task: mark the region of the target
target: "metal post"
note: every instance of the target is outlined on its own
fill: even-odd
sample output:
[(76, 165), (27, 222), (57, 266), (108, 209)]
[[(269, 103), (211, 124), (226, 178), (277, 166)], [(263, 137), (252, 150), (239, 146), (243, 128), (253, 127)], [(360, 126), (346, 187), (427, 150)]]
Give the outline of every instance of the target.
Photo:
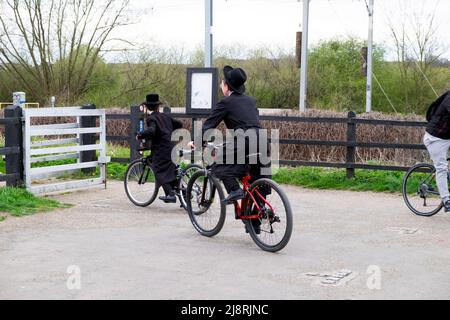
[(368, 10), (369, 18), (369, 25), (368, 42), (367, 65), (367, 76), (366, 99), (366, 112), (368, 113), (372, 111), (372, 88), (373, 66), (373, 26), (374, 20), (373, 22), (374, 6), (374, 0), (369, 0)]
[(213, 63), (213, 34), (212, 30), (213, 22), (213, 4), (212, 0), (205, 0), (205, 67), (211, 67)]
[(308, 68), (308, 42), (309, 20), (309, 4), (310, 0), (303, 0), (303, 30), (302, 37), (301, 60), (301, 68), (300, 91), (300, 111), (303, 112), (306, 110), (307, 80)]

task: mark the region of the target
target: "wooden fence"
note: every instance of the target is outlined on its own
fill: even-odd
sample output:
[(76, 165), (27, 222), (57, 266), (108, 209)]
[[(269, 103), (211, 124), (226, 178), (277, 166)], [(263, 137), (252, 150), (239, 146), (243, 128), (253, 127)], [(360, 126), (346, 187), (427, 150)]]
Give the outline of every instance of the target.
[[(82, 107), (23, 109), (23, 130), (24, 134), (23, 143), (24, 155), (23, 160), (25, 184), (28, 190), (36, 194), (53, 192), (106, 184), (106, 164), (109, 160), (106, 154), (106, 121), (105, 110), (96, 109), (94, 105)], [(35, 185), (32, 180), (45, 179), (81, 169), (90, 169), (94, 171), (98, 166), (101, 176), (93, 178), (88, 178), (75, 181), (68, 181), (56, 183), (39, 184)], [(48, 118), (59, 119), (76, 118), (75, 122), (62, 122), (46, 125), (36, 125), (31, 121), (36, 118)], [(55, 165), (46, 164), (46, 166), (32, 167), (32, 164), (42, 162), (46, 163), (57, 160), (65, 160), (68, 159), (77, 159), (76, 163), (71, 164)], [(97, 150), (100, 156), (96, 159)], [(99, 119), (98, 125), (96, 119)], [(69, 136), (77, 136), (72, 138)]]
[(7, 186), (15, 187), (21, 184), (23, 180), (23, 164), (22, 160), (23, 156), (22, 143), (22, 122), (21, 124), (22, 110), (20, 107), (7, 107), (4, 111), (5, 118), (0, 118), (0, 126), (4, 126), (5, 138), (5, 146), (0, 148), (0, 157), (5, 156), (5, 165), (6, 173), (0, 174), (0, 181), (4, 182), (6, 181)]
[[(317, 140), (283, 139), (278, 140), (280, 145), (326, 146), (335, 147), (344, 147), (346, 151), (345, 162), (320, 162), (280, 159), (279, 164), (289, 166), (329, 167), (346, 169), (348, 178), (353, 178), (356, 169), (384, 170), (397, 171), (406, 171), (408, 167), (388, 165), (365, 164), (356, 162), (356, 148), (375, 148), (413, 150), (425, 150), (424, 144), (394, 143), (368, 142), (360, 142), (357, 135), (357, 128), (364, 125), (402, 127), (425, 127), (427, 122), (413, 121), (385, 120), (361, 119), (356, 117), (355, 113), (349, 112), (347, 117), (340, 118), (284, 116), (260, 115), (260, 121), (305, 123), (324, 123), (328, 125), (346, 125), (347, 130), (346, 139), (330, 141)], [(6, 173), (0, 175), (0, 181), (6, 181), (7, 185), (14, 186), (21, 184), (24, 179), (22, 124), (22, 109), (17, 107), (7, 107), (5, 111), (5, 117), (0, 119), (0, 125), (5, 126), (5, 146), (0, 149), (0, 156), (6, 156)], [(106, 142), (127, 142), (130, 148), (130, 158), (111, 158), (112, 162), (128, 163), (141, 156), (138, 151), (138, 142), (134, 137), (139, 128), (139, 123), (144, 118), (139, 106), (131, 106), (129, 114), (107, 114), (104, 121), (119, 120), (127, 120), (130, 124), (129, 130), (130, 134), (126, 136), (118, 136), (106, 135)], [(80, 135), (78, 142), (81, 144), (74, 150), (79, 153), (78, 157), (80, 166), (88, 165), (82, 163), (95, 161), (95, 150), (86, 149), (86, 145), (92, 144), (99, 128), (95, 129), (95, 133), (88, 127), (95, 127), (95, 120), (90, 113), (94, 113), (98, 119), (99, 114), (87, 110), (78, 112), (76, 116), (81, 115), (79, 121), (79, 127), (71, 129)], [(191, 120), (192, 122), (207, 117), (206, 115), (189, 115), (182, 113), (171, 113), (174, 118)], [(163, 112), (170, 113), (170, 108), (165, 108)], [(61, 115), (68, 115), (68, 111), (62, 111)], [(104, 128), (100, 125), (103, 133)], [(102, 154), (101, 164), (104, 157)]]
[[(358, 142), (357, 127), (365, 125), (379, 126), (426, 127), (426, 122), (414, 121), (388, 120), (358, 119), (354, 112), (349, 112), (347, 117), (343, 118), (339, 118), (284, 116), (278, 116), (260, 115), (260, 121), (317, 123), (325, 123), (330, 125), (337, 124), (346, 124), (347, 128), (346, 140), (340, 141), (307, 140), (295, 139), (279, 139), (279, 145), (329, 146), (346, 147), (346, 162), (314, 162), (295, 160), (286, 160), (280, 159), (280, 165), (291, 166), (302, 166), (321, 167), (342, 168), (347, 170), (347, 176), (350, 178), (354, 177), (355, 169), (385, 170), (392, 171), (406, 171), (410, 167), (387, 165), (374, 165), (370, 164), (356, 163), (356, 148), (374, 148), (393, 149), (416, 150), (423, 150), (427, 148), (422, 144), (379, 143), (377, 142)], [(137, 105), (130, 108), (130, 114), (110, 114), (106, 116), (108, 120), (113, 120), (126, 119), (130, 121), (130, 136), (107, 136), (107, 141), (128, 141), (130, 148), (130, 158), (113, 158), (112, 161), (126, 163), (139, 157), (135, 135), (139, 128), (139, 121), (144, 117)], [(205, 115), (189, 115), (182, 113), (171, 113), (174, 118), (183, 119), (190, 119), (192, 122), (199, 119), (208, 117)], [(170, 114), (170, 108), (165, 108), (163, 111)]]

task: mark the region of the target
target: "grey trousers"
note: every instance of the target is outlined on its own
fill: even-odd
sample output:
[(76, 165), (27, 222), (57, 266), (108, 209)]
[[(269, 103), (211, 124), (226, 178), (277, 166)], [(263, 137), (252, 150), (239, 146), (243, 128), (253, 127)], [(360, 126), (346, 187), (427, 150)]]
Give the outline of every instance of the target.
[(423, 141), (428, 151), (436, 169), (436, 181), (439, 192), (442, 199), (448, 200), (450, 194), (448, 188), (448, 183), (447, 176), (448, 170), (447, 153), (450, 147), (450, 140), (438, 138), (427, 133), (424, 136)]

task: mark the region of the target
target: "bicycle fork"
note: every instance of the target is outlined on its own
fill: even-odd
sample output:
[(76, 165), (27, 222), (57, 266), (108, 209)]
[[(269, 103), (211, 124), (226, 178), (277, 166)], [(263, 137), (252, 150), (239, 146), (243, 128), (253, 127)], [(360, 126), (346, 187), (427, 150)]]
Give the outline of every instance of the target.
[[(144, 164), (145, 168), (139, 180), (139, 185), (141, 185), (145, 183), (145, 180), (146, 182), (148, 178), (150, 173), (150, 169), (147, 168), (147, 165), (145, 165)], [(144, 177), (145, 175), (145, 179)]]

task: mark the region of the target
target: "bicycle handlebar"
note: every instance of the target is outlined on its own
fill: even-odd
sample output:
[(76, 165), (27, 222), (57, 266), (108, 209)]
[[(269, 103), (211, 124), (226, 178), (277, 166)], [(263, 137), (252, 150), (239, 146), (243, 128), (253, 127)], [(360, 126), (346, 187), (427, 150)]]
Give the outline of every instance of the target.
[(185, 155), (188, 155), (193, 153), (194, 151), (195, 150), (190, 150), (183, 149), (179, 150), (179, 156), (182, 157)]

